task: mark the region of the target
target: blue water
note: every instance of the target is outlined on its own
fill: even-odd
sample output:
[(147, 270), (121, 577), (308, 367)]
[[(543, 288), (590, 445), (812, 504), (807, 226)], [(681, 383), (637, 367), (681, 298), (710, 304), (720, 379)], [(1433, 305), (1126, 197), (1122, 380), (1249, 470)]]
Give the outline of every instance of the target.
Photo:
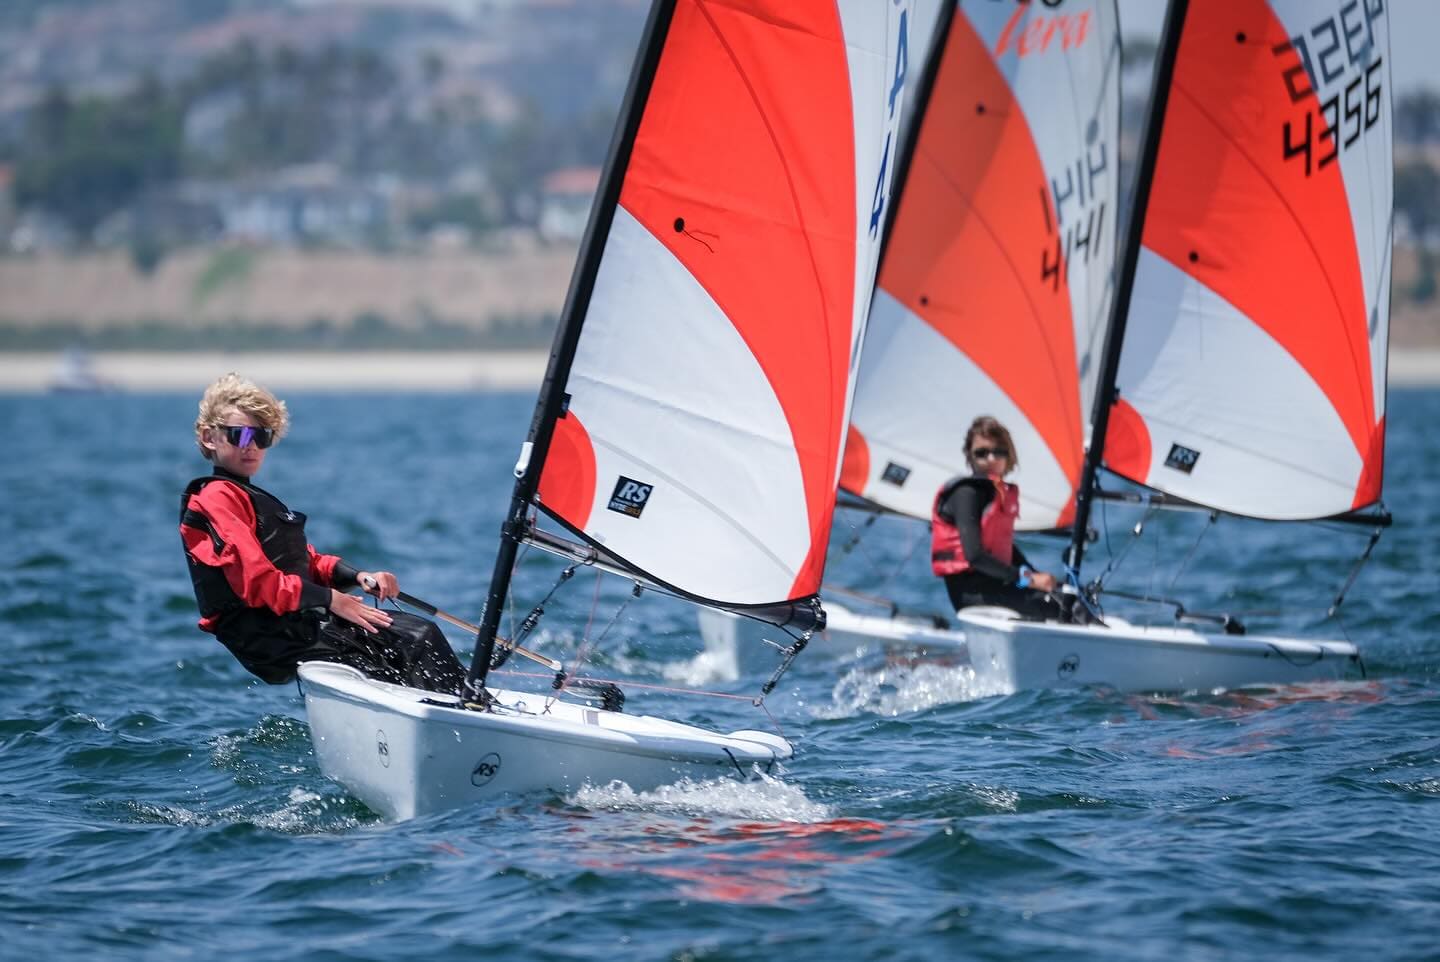
[[(1366, 540), (1360, 531), (1220, 522), (1174, 580), (1204, 518), (1157, 517), (1110, 583), (1233, 610), (1287, 609), (1245, 616), (1252, 625), (1358, 641), (1369, 676), (1329, 685), (1152, 698), (1092, 690), (977, 698), (954, 668), (800, 658), (765, 707), (799, 749), (787, 772), (771, 783), (690, 785), (639, 796), (621, 787), (512, 799), (399, 823), (384, 822), (318, 772), (296, 689), (255, 683), (214, 640), (199, 632), (175, 527), (178, 492), (203, 466), (189, 435), (195, 399), (188, 396), (0, 397), (0, 532), (7, 562), (0, 604), (0, 957), (131, 959), (941, 959), (1434, 959), (1440, 956), (1440, 570), (1439, 391), (1392, 392), (1386, 498), (1397, 517), (1339, 611), (1327, 622), (1323, 612)], [(530, 396), (290, 396), (295, 427), (257, 480), (309, 514), (316, 546), (398, 572), (405, 589), (473, 619), (480, 610)], [(678, 677), (715, 691), (755, 693), (763, 678), (704, 674), (689, 608), (650, 594), (632, 603), (591, 659), (593, 673), (667, 685)], [(836, 575), (922, 608), (943, 603), (907, 525), (879, 524), (834, 567)], [(564, 656), (600, 633), (629, 586), (581, 573), (550, 608), (537, 645)], [(631, 688), (628, 708), (728, 729), (771, 724), (746, 701)], [(531, 554), (519, 570), (520, 603), (535, 601), (559, 571), (553, 560)], [(1110, 538), (1092, 549), (1099, 566), (1120, 549), (1136, 516), (1110, 509)], [(1058, 544), (1033, 542), (1032, 558), (1054, 559)]]

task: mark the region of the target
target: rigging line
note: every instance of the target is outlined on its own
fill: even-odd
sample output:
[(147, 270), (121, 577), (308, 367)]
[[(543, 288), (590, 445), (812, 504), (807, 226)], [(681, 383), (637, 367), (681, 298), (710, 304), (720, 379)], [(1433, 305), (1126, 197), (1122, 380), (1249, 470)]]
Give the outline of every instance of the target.
[(912, 527), (908, 535), (909, 547), (902, 559), (893, 567), (890, 572), (879, 584), (878, 590), (882, 590), (888, 586), (899, 572), (907, 568), (921, 542), (918, 531)]
[[(861, 555), (869, 566), (873, 576), (880, 577), (882, 586), (888, 579), (885, 569), (876, 558), (869, 550), (867, 544), (857, 539), (856, 543), (860, 550)], [(874, 515), (871, 520), (878, 518), (878, 515)]]
[(765, 698), (763, 695), (751, 701), (758, 708), (763, 711), (775, 732), (783, 738), (789, 741), (778, 721), (765, 703)]
[(513, 626), (513, 603), (511, 607), (511, 620), (510, 643), (497, 655), (492, 656), (491, 670), (502, 666), (533, 631), (545, 613), (545, 607), (562, 585), (569, 581), (581, 563), (576, 562), (565, 568), (545, 596), (534, 606), (521, 623), (518, 632)]
[[(750, 702), (754, 703), (754, 696), (694, 688), (685, 688), (638, 682), (630, 680), (611, 678), (601, 678), (593, 676), (585, 676), (575, 679), (599, 683), (619, 685), (623, 684), (626, 688), (650, 690), (678, 694), (688, 694)], [(503, 676), (549, 680), (552, 676), (540, 673), (504, 669), (495, 672)], [(551, 699), (555, 696), (546, 696)]]
[(1180, 578), (1188, 567), (1198, 550), (1201, 543), (1207, 534), (1216, 524), (1218, 520), (1218, 512), (1210, 511), (1207, 524), (1202, 527), (1190, 549), (1179, 565), (1166, 590), (1168, 592), (1173, 591)]
[(1360, 556), (1355, 562), (1347, 578), (1327, 611), (1327, 616), (1335, 616), (1347, 593), (1354, 583), (1364, 565), (1368, 562), (1369, 558), (1380, 538), (1383, 529), (1377, 528), (1372, 532), (1369, 542)]
[[(506, 613), (509, 619), (507, 635), (518, 644), (515, 631), (515, 611), (514, 592), (506, 591)], [(527, 542), (521, 546), (511, 570), (511, 580), (519, 569), (530, 549), (531, 545)], [(532, 509), (530, 513), (530, 524), (534, 526), (536, 510)]]
[[(630, 595), (620, 604), (602, 632), (592, 643), (588, 638), (590, 626), (587, 622), (586, 636), (575, 658), (572, 670), (557, 673), (554, 686), (556, 694), (550, 697), (547, 707), (562, 693), (568, 688), (574, 672), (579, 670), (585, 663), (591, 650), (598, 647), (619, 620), (631, 601), (641, 593), (641, 585), (637, 580)], [(600, 573), (597, 569), (597, 580), (595, 598), (592, 608), (592, 622), (595, 607), (598, 606), (599, 584)]]
[[(1149, 504), (1141, 518), (1133, 527), (1131, 537), (1121, 549), (1118, 555), (1113, 553), (1111, 559), (1094, 582), (1097, 588), (1102, 587), (1106, 578), (1111, 574), (1118, 570), (1132, 548), (1138, 541), (1151, 518), (1158, 510), (1153, 504)], [(1107, 550), (1109, 550), (1108, 529), (1106, 530)], [(1102, 513), (1106, 503), (1102, 500)]]
[[(1343, 324), (1347, 313), (1342, 304), (1333, 279), (1328, 271), (1323, 268), (1325, 264), (1306, 225), (1306, 221), (1261, 166), (1205, 107), (1197, 96), (1193, 96), (1181, 83), (1173, 83), (1173, 91), (1191, 102), (1196, 112), (1211, 124), (1218, 138), (1229, 144), (1248, 164), (1256, 176), (1268, 186), (1290, 216), (1292, 222), (1300, 226), (1300, 235), (1309, 249), (1329, 292), (1342, 326), (1340, 333), (1345, 334)], [(1342, 337), (1341, 342), (1349, 353), (1356, 386), (1361, 388), (1362, 398), (1369, 402), (1364, 414), (1367, 428), (1373, 424), (1375, 403), (1372, 393), (1362, 389), (1370, 387), (1371, 375), (1368, 370), (1363, 370), (1350, 339)], [(1312, 91), (1318, 109), (1320, 96)], [(1175, 267), (1188, 275), (1183, 266), (1176, 264)], [(1349, 207), (1349, 196), (1345, 193), (1347, 212)], [(1352, 214), (1351, 235), (1354, 241), (1353, 218)], [(1363, 304), (1363, 290), (1362, 286), (1362, 310), (1367, 306)], [(1363, 372), (1366, 378), (1359, 378)]]

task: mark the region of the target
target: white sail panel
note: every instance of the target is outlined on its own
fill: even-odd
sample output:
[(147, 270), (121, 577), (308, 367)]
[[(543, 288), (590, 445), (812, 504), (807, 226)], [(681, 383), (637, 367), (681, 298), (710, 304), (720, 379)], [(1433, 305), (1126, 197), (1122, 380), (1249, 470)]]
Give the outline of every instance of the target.
[[(649, 487), (639, 518), (610, 507), (615, 484), (597, 484), (583, 524), (584, 533), (602, 546), (627, 558), (643, 557), (652, 571), (683, 572), (717, 598), (785, 598), (809, 552), (810, 540), (805, 514), (787, 509), (804, 502), (801, 474), (788, 423), (762, 369), (723, 311), (656, 239), (622, 208), (617, 213), (592, 301), (592, 316), (624, 316), (645, 338), (593, 336), (582, 339), (569, 382), (574, 399), (569, 413), (591, 438), (597, 479), (629, 479)], [(736, 566), (729, 560), (743, 550), (749, 563)]]
[[(1150, 321), (1128, 328), (1117, 382), (1128, 385), (1109, 427), (1106, 451), (1127, 464), (1148, 466), (1134, 481), (1204, 504), (1245, 503), (1253, 515), (1277, 519), (1311, 518), (1335, 513), (1335, 503), (1349, 504), (1362, 463), (1332, 405), (1311, 378), (1292, 360), (1285, 347), (1209, 289), (1149, 251), (1141, 250), (1141, 266), (1132, 295), (1132, 314)], [(1183, 318), (1172, 310), (1176, 302), (1187, 305)]]
[[(863, 467), (855, 462), (861, 452), (847, 449), (847, 470), (865, 471), (865, 478), (846, 483), (847, 488), (885, 489), (887, 506), (912, 517), (929, 518), (937, 491), (957, 471), (947, 456), (962, 444), (968, 421), (956, 415), (956, 411), (987, 411), (1009, 426), (1017, 449), (1026, 453), (1011, 479), (1021, 487), (1020, 526), (1033, 530), (1051, 526), (1069, 506), (1074, 494), (1070, 479), (1015, 403), (963, 353), (953, 349), (936, 330), (883, 291), (877, 291), (871, 314), (872, 326), (865, 343), (865, 359), (857, 392), (866, 392), (869, 435), (853, 444), (864, 446)], [(869, 377), (884, 385), (884, 390), (873, 390)], [(950, 445), (937, 446), (936, 439), (949, 439)]]
[[(1385, 409), (1393, 238), (1393, 114), (1388, 7), (1376, 0), (1357, 6), (1342, 3), (1329, 10), (1304, 0), (1277, 0), (1271, 5), (1292, 40), (1288, 63), (1301, 65), (1316, 96), (1322, 120), (1338, 123), (1336, 159), (1344, 180), (1369, 319), (1369, 338), (1373, 393), (1377, 419), (1383, 417)], [(1330, 151), (1326, 145), (1314, 158), (1317, 166)]]
[[(1382, 472), (1392, 176), (1386, 17), (1324, 5), (1229, 0), (1190, 8), (1182, 31), (1163, 123), (1116, 385), (1119, 397), (1106, 446), (1106, 466), (1131, 479), (1231, 513), (1274, 519), (1322, 517), (1369, 505), (1378, 499)], [(1259, 383), (1240, 384), (1236, 371)]]
[(823, 566), (846, 422), (852, 355), (868, 302), (877, 242), (868, 232), (869, 212), (889, 194), (882, 158), (903, 104), (903, 74), (896, 71), (908, 3), (676, 0), (624, 169), (565, 386), (569, 414), (557, 420), (540, 481), (539, 500), (547, 512), (646, 576), (698, 598), (730, 605), (766, 605), (814, 596)]
[[(1021, 488), (1030, 504), (1020, 525), (1034, 531), (1068, 524), (1083, 457), (1086, 424), (1099, 365), (1095, 361), (1110, 300), (1115, 244), (1119, 112), (1117, 20), (1112, 0), (1062, 4), (961, 4), (950, 27), (885, 255), (859, 379), (843, 488), (893, 510), (928, 520), (933, 492), (903, 491), (882, 479), (891, 461), (874, 456), (881, 450), (897, 452), (899, 472), (939, 464), (941, 479), (965, 472), (963, 427), (981, 413), (999, 416), (1015, 437), (1023, 468), (1038, 466)], [(916, 385), (918, 371), (935, 369), (933, 356), (900, 356), (901, 346), (951, 355), (944, 367), (969, 370), (979, 383), (950, 379), (940, 385)], [(914, 321), (929, 325), (935, 338), (892, 338), (884, 326)], [(1051, 465), (1060, 465), (1061, 488), (1053, 491), (1046, 476)], [(918, 394), (927, 396), (930, 409), (900, 401)], [(887, 342), (883, 358), (871, 346)]]

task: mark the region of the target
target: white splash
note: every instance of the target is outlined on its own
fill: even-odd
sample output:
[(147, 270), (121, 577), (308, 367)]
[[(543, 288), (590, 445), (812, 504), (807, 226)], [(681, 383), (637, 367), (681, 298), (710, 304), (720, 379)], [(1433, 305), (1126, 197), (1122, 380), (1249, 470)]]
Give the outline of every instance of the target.
[(850, 669), (837, 681), (832, 691), (832, 704), (815, 708), (816, 718), (847, 718), (864, 712), (892, 717), (928, 709), (937, 705), (965, 702), (1008, 692), (1006, 688), (979, 683), (971, 666), (921, 661), (910, 663), (888, 663), (882, 666), (862, 665)]
[(585, 786), (567, 801), (591, 809), (651, 811), (664, 814), (680, 814), (688, 816), (715, 816), (764, 821), (811, 823), (825, 821), (834, 817), (831, 807), (810, 801), (799, 788), (785, 783), (774, 777), (757, 772), (758, 778), (744, 782), (731, 779), (685, 780), (647, 792), (637, 792), (624, 783), (616, 781), (602, 787)]

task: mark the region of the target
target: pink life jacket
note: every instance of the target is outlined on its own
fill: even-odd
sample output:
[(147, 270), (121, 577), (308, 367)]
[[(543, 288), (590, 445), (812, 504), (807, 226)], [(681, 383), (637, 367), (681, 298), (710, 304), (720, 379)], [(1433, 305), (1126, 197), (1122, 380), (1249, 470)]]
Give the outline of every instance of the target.
[(959, 484), (989, 481), (994, 484), (995, 496), (982, 512), (980, 520), (981, 543), (984, 550), (1005, 564), (1009, 564), (1013, 555), (1014, 529), (1019, 513), (1019, 486), (996, 479), (974, 478), (951, 478), (937, 493), (932, 511), (932, 571), (938, 576), (957, 574), (970, 569), (972, 565), (965, 557), (959, 533), (955, 525), (941, 515), (941, 506)]

